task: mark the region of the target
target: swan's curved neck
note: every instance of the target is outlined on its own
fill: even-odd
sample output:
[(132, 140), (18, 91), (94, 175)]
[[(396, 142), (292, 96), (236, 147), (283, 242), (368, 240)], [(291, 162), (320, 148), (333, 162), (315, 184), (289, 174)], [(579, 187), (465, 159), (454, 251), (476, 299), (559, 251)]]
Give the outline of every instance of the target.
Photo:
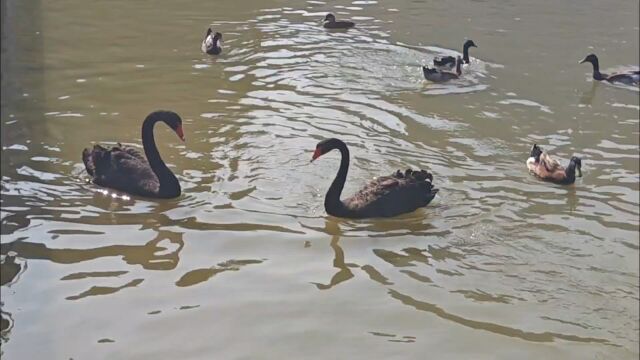
[[(335, 178), (325, 196), (325, 210), (329, 213), (334, 213), (337, 211), (341, 211), (344, 209), (344, 205), (340, 199), (340, 196), (344, 187), (350, 162), (350, 155), (347, 146), (342, 141), (335, 147), (341, 152), (341, 160), (340, 167)], [(334, 211), (330, 211), (331, 208)]]
[(142, 128), (142, 139), (145, 155), (151, 168), (158, 178), (159, 186), (158, 196), (169, 198), (178, 196), (181, 192), (179, 181), (166, 165), (160, 156), (155, 141), (153, 131), (154, 126), (160, 119), (152, 116), (148, 116), (143, 123)]

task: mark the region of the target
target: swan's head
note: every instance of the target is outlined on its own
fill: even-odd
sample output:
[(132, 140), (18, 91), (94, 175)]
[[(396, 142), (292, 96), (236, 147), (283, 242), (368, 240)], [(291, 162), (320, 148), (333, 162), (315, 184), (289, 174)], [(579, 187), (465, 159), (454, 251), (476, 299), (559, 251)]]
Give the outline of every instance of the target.
[(598, 59), (596, 55), (594, 54), (588, 54), (584, 59), (579, 62), (581, 64), (587, 62), (589, 62), (593, 64), (597, 64), (598, 63)]
[(321, 156), (325, 154), (334, 149), (338, 148), (342, 142), (343, 141), (333, 138), (329, 139), (328, 139), (320, 141), (316, 146), (316, 148), (313, 154), (311, 161), (312, 162)]
[(472, 47), (476, 47), (477, 49), (477, 47), (473, 40), (468, 40), (464, 43), (464, 47), (467, 48)]
[(573, 156), (570, 161), (570, 164), (574, 164), (577, 172), (578, 173), (578, 177), (582, 177), (581, 166), (581, 158), (577, 157), (578, 156)]
[(185, 141), (183, 129), (182, 124), (182, 120), (178, 114), (172, 111), (156, 111), (153, 115), (158, 118), (158, 120), (162, 121), (168, 125), (178, 136), (182, 141)]
[(335, 16), (331, 13), (328, 13), (325, 17), (323, 21), (324, 22), (335, 22), (336, 20)]

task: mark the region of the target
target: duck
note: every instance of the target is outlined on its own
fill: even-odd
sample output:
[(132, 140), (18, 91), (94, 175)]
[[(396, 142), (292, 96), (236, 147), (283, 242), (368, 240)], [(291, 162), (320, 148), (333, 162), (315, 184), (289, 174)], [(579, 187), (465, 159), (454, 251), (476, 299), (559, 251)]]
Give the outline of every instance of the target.
[(434, 175), (424, 170), (416, 170), (408, 169), (403, 172), (399, 170), (388, 176), (382, 176), (375, 179), (366, 185), (362, 189), (346, 200), (341, 200), (340, 198), (347, 176), (350, 159), (348, 146), (341, 140), (336, 138), (324, 139), (318, 143), (312, 156), (311, 162), (335, 149), (339, 150), (341, 157), (340, 166), (336, 176), (326, 194), (324, 204), (326, 212), (330, 215), (343, 218), (352, 218), (356, 219), (367, 218), (392, 217), (400, 214), (412, 212), (419, 208), (427, 206), (434, 198), (439, 191), (432, 184)]
[(205, 53), (212, 55), (219, 55), (222, 51), (222, 35), (219, 31), (214, 33), (212, 29), (209, 27), (204, 38), (201, 45), (201, 50)]
[(459, 55), (456, 60), (456, 73), (445, 71), (439, 70), (435, 68), (429, 68), (425, 66), (422, 67), (424, 77), (428, 80), (433, 82), (440, 83), (446, 82), (454, 79), (458, 79), (462, 73), (461, 68), (462, 63), (462, 59)]
[(85, 148), (82, 153), (82, 158), (87, 172), (91, 177), (92, 182), (96, 185), (121, 191), (131, 195), (136, 195), (141, 197), (166, 199), (178, 197), (181, 193), (181, 187), (179, 181), (174, 174), (163, 161), (157, 149), (153, 131), (155, 124), (160, 122), (164, 123), (177, 134), (181, 141), (185, 141), (182, 125), (182, 120), (178, 114), (172, 111), (159, 110), (151, 113), (143, 121), (141, 130), (144, 155), (136, 148), (123, 146), (119, 143), (115, 146), (108, 148), (97, 144), (91, 149)]
[(620, 83), (628, 85), (636, 85), (636, 86), (640, 84), (640, 70), (631, 71), (626, 73), (614, 74), (610, 75), (604, 74), (599, 71), (599, 62), (598, 57), (594, 54), (588, 54), (583, 60), (579, 61), (579, 65), (580, 64), (587, 62), (591, 63), (593, 68), (593, 79), (599, 81), (607, 81), (611, 83)]
[[(437, 67), (444, 67), (453, 68), (456, 63), (456, 59), (453, 55), (440, 58), (435, 58), (433, 61), (433, 65)], [(467, 40), (463, 45), (463, 60), (464, 64), (469, 64), (470, 61), (469, 56), (469, 47), (477, 47), (473, 40)]]
[(569, 163), (565, 169), (558, 161), (552, 158), (548, 153), (543, 151), (537, 144), (534, 144), (531, 149), (530, 156), (526, 162), (527, 168), (536, 176), (542, 180), (562, 185), (566, 185), (573, 184), (576, 179), (576, 171), (579, 178), (582, 177), (581, 164), (581, 158), (574, 156), (570, 159)]
[(354, 23), (350, 21), (336, 21), (335, 17), (332, 13), (328, 13), (325, 17), (323, 21), (323, 27), (329, 29), (346, 29), (351, 28), (355, 26), (355, 23)]

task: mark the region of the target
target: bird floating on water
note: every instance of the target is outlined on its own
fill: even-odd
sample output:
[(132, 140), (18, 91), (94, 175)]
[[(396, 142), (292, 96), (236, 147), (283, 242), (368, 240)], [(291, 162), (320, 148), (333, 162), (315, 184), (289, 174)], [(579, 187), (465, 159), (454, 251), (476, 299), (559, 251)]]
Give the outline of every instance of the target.
[(346, 29), (351, 28), (355, 26), (355, 23), (354, 23), (350, 21), (336, 21), (335, 17), (332, 13), (328, 13), (325, 17), (323, 21), (323, 27), (329, 29)]
[(565, 168), (559, 164), (556, 160), (552, 158), (538, 146), (534, 144), (531, 150), (530, 155), (526, 162), (528, 169), (540, 179), (558, 184), (565, 185), (573, 184), (576, 179), (576, 170), (579, 177), (582, 177), (581, 166), (581, 159), (576, 156), (572, 157), (567, 167)]
[(601, 73), (599, 69), (599, 62), (598, 57), (594, 54), (588, 54), (584, 59), (579, 62), (581, 64), (587, 62), (592, 63), (593, 73), (593, 79), (599, 81), (607, 81), (611, 83), (620, 83), (628, 85), (636, 85), (636, 86), (640, 84), (640, 70), (636, 70), (625, 73), (622, 73), (609, 75)]
[(349, 151), (346, 144), (338, 139), (333, 138), (321, 141), (317, 145), (311, 161), (315, 160), (321, 156), (335, 149), (339, 150), (341, 154), (341, 160), (339, 169), (335, 178), (326, 194), (324, 204), (327, 213), (334, 216), (348, 218), (363, 218), (390, 217), (405, 213), (411, 212), (430, 203), (438, 192), (432, 185), (433, 175), (424, 170), (415, 171), (408, 168), (405, 172), (398, 171), (388, 176), (379, 177), (372, 181), (351, 197), (343, 201), (340, 197), (347, 177), (350, 159)]
[(201, 50), (205, 53), (212, 55), (219, 55), (222, 51), (222, 33), (218, 32), (213, 33), (213, 30), (209, 27), (206, 34), (202, 42), (201, 46)]

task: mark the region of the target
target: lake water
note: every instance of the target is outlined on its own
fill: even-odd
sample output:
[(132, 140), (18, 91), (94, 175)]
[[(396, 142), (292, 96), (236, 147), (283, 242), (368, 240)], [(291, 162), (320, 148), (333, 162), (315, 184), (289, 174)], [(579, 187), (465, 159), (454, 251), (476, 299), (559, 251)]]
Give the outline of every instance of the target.
[[(639, 92), (635, 89), (592, 82), (590, 65), (576, 63), (590, 52), (598, 53), (603, 71), (623, 69), (638, 65), (638, 2), (617, 0), (569, 2), (542, 0), (436, 2), (414, 1), (108, 1), (2, 1), (2, 212), (2, 354), (6, 359), (301, 359), (515, 359), (637, 359), (639, 352)], [(95, 143), (139, 145), (141, 120), (156, 108), (176, 111), (184, 119), (184, 144), (163, 124), (155, 127), (160, 153), (180, 179), (184, 194), (174, 200), (115, 199), (88, 182), (80, 156), (83, 148)], [(354, 192), (372, 178), (410, 167), (429, 169), (440, 192), (427, 208), (391, 219), (343, 220), (326, 215), (322, 199), (339, 166), (337, 151), (310, 164), (315, 143), (326, 137), (339, 137), (350, 146), (352, 161), (344, 196)], [(534, 142), (566, 162), (574, 154), (582, 157), (584, 175), (571, 187), (539, 182), (527, 172), (525, 161)], [(475, 40), (471, 63), (460, 80), (443, 86), (424, 81), (420, 67), (437, 56), (459, 52), (466, 37)], [(212, 57), (200, 53), (200, 43), (208, 25), (225, 34), (223, 55)], [(319, 22), (328, 11), (358, 23), (348, 32), (324, 31)]]

